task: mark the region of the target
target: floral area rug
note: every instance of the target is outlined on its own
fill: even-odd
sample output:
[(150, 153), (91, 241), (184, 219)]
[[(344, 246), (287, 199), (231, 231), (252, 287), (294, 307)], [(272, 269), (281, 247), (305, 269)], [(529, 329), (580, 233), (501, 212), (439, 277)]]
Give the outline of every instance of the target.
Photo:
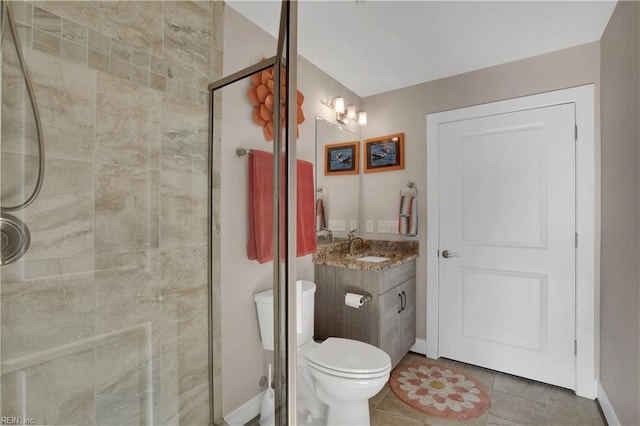
[(425, 362), (397, 366), (391, 375), (390, 385), (393, 392), (405, 403), (431, 416), (449, 419), (463, 420), (477, 417), (487, 411), (490, 405), (490, 396), (487, 390), (478, 381), (467, 374), (459, 372), (454, 369)]

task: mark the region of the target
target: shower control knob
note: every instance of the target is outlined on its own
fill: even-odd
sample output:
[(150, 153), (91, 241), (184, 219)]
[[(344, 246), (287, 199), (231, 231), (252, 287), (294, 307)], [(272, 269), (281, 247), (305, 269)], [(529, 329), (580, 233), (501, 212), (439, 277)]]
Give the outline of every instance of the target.
[(445, 250), (442, 252), (442, 256), (445, 258), (455, 257), (459, 257), (459, 255), (457, 253), (449, 251), (450, 250)]

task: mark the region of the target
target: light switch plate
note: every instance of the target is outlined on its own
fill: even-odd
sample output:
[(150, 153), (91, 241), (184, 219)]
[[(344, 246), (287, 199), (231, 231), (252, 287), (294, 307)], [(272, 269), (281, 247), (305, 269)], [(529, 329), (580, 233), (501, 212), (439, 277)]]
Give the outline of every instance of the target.
[(358, 230), (358, 221), (355, 219), (351, 219), (350, 221), (350, 225), (349, 229), (350, 231), (356, 229), (354, 230)]
[(374, 231), (374, 221), (372, 220), (366, 220), (366, 232), (369, 233), (373, 233)]
[(378, 233), (394, 234), (398, 232), (398, 221), (396, 220), (379, 220), (378, 223)]
[(342, 219), (330, 219), (329, 222), (329, 229), (332, 231), (345, 231), (346, 229), (346, 220)]

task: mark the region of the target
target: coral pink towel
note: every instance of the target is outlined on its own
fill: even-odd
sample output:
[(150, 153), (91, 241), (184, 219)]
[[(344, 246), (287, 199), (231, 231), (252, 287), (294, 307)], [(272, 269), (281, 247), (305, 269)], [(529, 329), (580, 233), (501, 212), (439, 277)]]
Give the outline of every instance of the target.
[[(249, 155), (248, 178), (248, 233), (247, 254), (249, 259), (263, 263), (273, 260), (273, 154), (264, 151), (252, 150)], [(313, 174), (313, 164), (307, 161), (297, 160), (297, 243), (296, 252), (298, 257), (316, 252), (314, 189)]]
[(315, 205), (315, 191), (313, 165), (310, 161), (297, 160), (297, 256), (299, 257), (316, 252), (317, 246), (315, 227), (316, 212)]
[(273, 239), (272, 183), (273, 175), (272, 154), (252, 149), (248, 156), (248, 233), (247, 254), (249, 259), (253, 260), (257, 259), (261, 263), (271, 260), (273, 255), (272, 237)]

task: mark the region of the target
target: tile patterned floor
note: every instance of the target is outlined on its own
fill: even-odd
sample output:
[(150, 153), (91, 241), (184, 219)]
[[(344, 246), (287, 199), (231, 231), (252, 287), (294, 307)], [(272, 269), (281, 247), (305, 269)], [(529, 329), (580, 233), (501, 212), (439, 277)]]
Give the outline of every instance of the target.
[[(388, 383), (370, 402), (371, 426), (409, 426), (413, 425), (428, 426), (462, 426), (466, 425), (511, 426), (523, 425), (546, 426), (558, 426), (581, 425), (588, 426), (605, 425), (594, 401), (576, 396), (573, 392), (552, 386), (449, 360), (429, 360), (440, 365), (450, 366), (460, 371), (469, 373), (488, 389), (491, 396), (491, 406), (488, 412), (477, 418), (464, 421), (452, 421), (429, 416), (403, 403), (390, 389)], [(402, 359), (401, 364), (425, 360), (424, 355), (410, 353)]]

